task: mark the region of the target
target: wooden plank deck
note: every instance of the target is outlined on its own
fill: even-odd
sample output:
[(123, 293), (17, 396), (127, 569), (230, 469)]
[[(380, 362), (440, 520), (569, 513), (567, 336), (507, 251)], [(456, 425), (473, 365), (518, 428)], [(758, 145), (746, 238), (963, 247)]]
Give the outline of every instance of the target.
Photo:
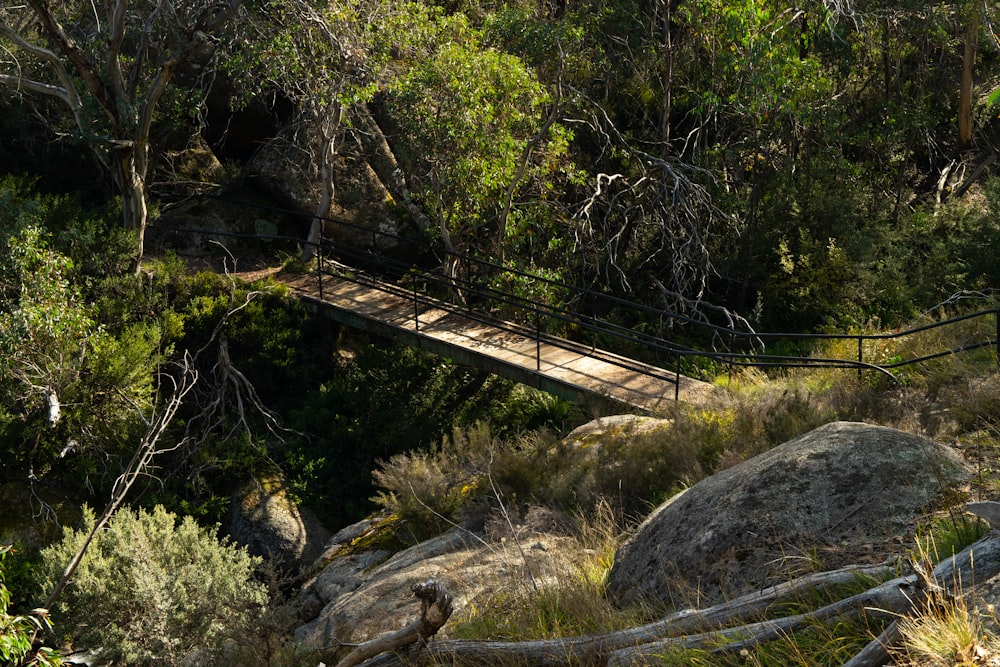
[(352, 327), (378, 334), (514, 380), (570, 400), (579, 400), (587, 395), (597, 395), (632, 408), (653, 413), (663, 412), (673, 403), (676, 395), (681, 401), (702, 402), (717, 391), (712, 385), (680, 375), (677, 386), (674, 373), (600, 350), (587, 349), (577, 344), (557, 339), (537, 341), (530, 333), (511, 323), (494, 324), (476, 319), (425, 297), (417, 304), (400, 289), (389, 285), (376, 286), (323, 276), (322, 298), (317, 274), (300, 274), (279, 278), (316, 313)]

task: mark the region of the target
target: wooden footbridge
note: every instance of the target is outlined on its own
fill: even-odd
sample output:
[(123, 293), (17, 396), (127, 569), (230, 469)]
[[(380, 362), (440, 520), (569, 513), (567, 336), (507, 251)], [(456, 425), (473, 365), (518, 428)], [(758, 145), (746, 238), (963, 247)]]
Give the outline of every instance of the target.
[[(1000, 307), (890, 333), (804, 334), (766, 334), (709, 324), (615, 297), (563, 284), (473, 257), (446, 253), (450, 262), (465, 267), (456, 274), (465, 278), (445, 278), (441, 271), (417, 269), (412, 257), (441, 256), (441, 251), (398, 236), (332, 219), (326, 223), (344, 227), (348, 236), (364, 237), (363, 247), (318, 241), (315, 270), (279, 276), (315, 313), (352, 327), (399, 341), (574, 401), (593, 395), (642, 411), (657, 412), (677, 401), (706, 402), (721, 393), (715, 386), (680, 375), (681, 361), (691, 356), (729, 365), (772, 368), (811, 367), (850, 369), (860, 374), (873, 371), (898, 381), (897, 370), (952, 354), (985, 349), (999, 365)], [(588, 313), (579, 313), (494, 286), (504, 284), (530, 284), (529, 292), (570, 294), (569, 301), (602, 303), (601, 310), (621, 312), (643, 311), (643, 321), (670, 320), (726, 342), (727, 352), (693, 350), (655, 335), (643, 334)], [(857, 345), (855, 358), (802, 357), (767, 354), (762, 351), (767, 340), (837, 339)], [(943, 327), (956, 343), (916, 357), (877, 362), (891, 339), (909, 338)], [(647, 357), (665, 361), (663, 366), (653, 365), (547, 332), (573, 330), (585, 339), (609, 341), (619, 349), (642, 349)], [(261, 234), (222, 234), (210, 230), (176, 229), (185, 233), (247, 237), (259, 241), (302, 243), (301, 239)]]
[(716, 390), (713, 386), (658, 367), (565, 339), (545, 334), (535, 329), (456, 306), (446, 301), (366, 276), (360, 276), (345, 267), (325, 262), (323, 271), (284, 278), (284, 282), (316, 313), (343, 324), (411, 345), (571, 400), (580, 400), (586, 396), (596, 396), (646, 412), (659, 412), (677, 400), (704, 400)]

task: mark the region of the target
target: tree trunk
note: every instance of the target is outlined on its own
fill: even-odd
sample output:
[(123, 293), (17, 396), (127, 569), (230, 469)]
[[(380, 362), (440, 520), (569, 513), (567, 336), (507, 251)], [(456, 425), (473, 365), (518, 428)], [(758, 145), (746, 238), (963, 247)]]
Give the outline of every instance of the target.
[(381, 128), (365, 104), (354, 105), (351, 112), (352, 117), (358, 130), (357, 134), (363, 146), (368, 164), (397, 204), (402, 207), (423, 232), (431, 228), (432, 224), (424, 213), (414, 202), (402, 176), (395, 156)]
[(670, 155), (671, 124), (672, 102), (673, 58), (673, 47), (671, 25), (672, 18), (671, 11), (671, 0), (661, 0), (662, 12), (661, 18), (662, 30), (663, 65), (660, 129), (660, 137), (662, 144), (661, 157), (666, 158)]
[(412, 585), (411, 589), (421, 603), (420, 616), (412, 622), (399, 630), (358, 645), (354, 650), (337, 663), (336, 667), (353, 667), (372, 657), (388, 651), (395, 651), (418, 642), (425, 642), (439, 630), (452, 614), (452, 596), (431, 578), (424, 583)]
[[(790, 599), (810, 588), (817, 589), (856, 578), (863, 573), (861, 569), (823, 573), (740, 598), (706, 610), (683, 610), (654, 623), (633, 629), (587, 636), (523, 642), (443, 640), (428, 643), (421, 655), (423, 664), (459, 663), (469, 665), (491, 665), (508, 661), (545, 667), (579, 664), (626, 665), (658, 664), (664, 652), (672, 648), (696, 648), (720, 651), (739, 650), (791, 634), (818, 621), (831, 621), (873, 612), (899, 616), (919, 613), (935, 587), (963, 594), (977, 582), (983, 582), (1000, 574), (1000, 534), (991, 533), (955, 556), (942, 561), (931, 571), (896, 578), (812, 612), (793, 616), (746, 624), (747, 619), (757, 617), (776, 602)], [(851, 667), (874, 667), (882, 663), (889, 647), (882, 644), (898, 641), (898, 634), (888, 631), (847, 664)], [(413, 664), (397, 655), (383, 654), (368, 664), (381, 667)], [(875, 575), (886, 573), (886, 566), (866, 572)]]
[(980, 28), (980, 15), (977, 7), (971, 6), (967, 9), (966, 26), (966, 31), (964, 43), (962, 72), (960, 88), (958, 118), (959, 142), (961, 150), (971, 147), (974, 129), (972, 107), (973, 81), (973, 74)]
[(318, 117), (323, 114), (322, 109), (317, 116), (317, 124), (319, 125), (322, 145), (319, 158), (320, 166), (321, 196), (316, 208), (306, 243), (303, 248), (301, 261), (307, 263), (316, 255), (322, 236), (324, 217), (328, 214), (335, 192), (334, 169), (334, 163), (337, 153), (336, 143), (342, 117), (342, 108), (337, 104), (335, 109), (326, 111), (327, 118)]
[(134, 149), (119, 149), (114, 156), (115, 167), (114, 179), (122, 196), (122, 218), (124, 228), (136, 232), (137, 238), (137, 245), (132, 267), (133, 271), (138, 273), (144, 253), (144, 240), (148, 217), (144, 170), (140, 171), (136, 163)]

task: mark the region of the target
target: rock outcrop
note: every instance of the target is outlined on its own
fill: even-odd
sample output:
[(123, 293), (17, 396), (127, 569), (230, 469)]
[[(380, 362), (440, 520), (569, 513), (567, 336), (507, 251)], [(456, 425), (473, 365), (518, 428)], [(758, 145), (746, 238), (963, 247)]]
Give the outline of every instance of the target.
[(704, 480), (668, 500), (649, 516), (617, 553), (608, 584), (609, 594), (620, 604), (641, 602), (703, 605), (780, 581), (809, 568), (827, 569), (839, 565), (838, 558), (857, 560), (882, 558), (879, 547), (908, 532), (918, 514), (929, 509), (943, 491), (969, 477), (969, 469), (952, 449), (921, 437), (886, 428), (857, 423), (840, 422), (829, 424)]
[[(372, 167), (367, 152), (350, 141), (341, 141), (332, 168), (335, 186), (329, 208), (323, 215), (349, 224), (340, 224), (330, 221), (324, 225), (324, 237), (338, 244), (385, 249), (396, 246), (400, 220), (398, 213), (399, 204)], [(321, 174), (314, 147), (320, 144), (318, 131), (307, 117), (292, 125), (277, 137), (262, 145), (248, 162), (245, 169), (248, 181), (271, 197), (308, 215), (314, 214), (322, 198)]]
[(577, 567), (581, 549), (577, 540), (564, 534), (539, 532), (532, 527), (552, 521), (534, 521), (529, 513), (514, 535), (491, 537), (455, 528), (435, 538), (395, 553), (375, 546), (361, 547), (374, 533), (386, 528), (370, 520), (345, 529), (332, 538), (322, 560), (328, 563), (318, 575), (305, 585), (299, 597), (299, 618), (306, 622), (295, 631), (295, 641), (303, 650), (320, 649), (339, 643), (362, 642), (398, 629), (414, 619), (418, 609), (410, 587), (433, 577), (454, 596), (452, 625), (498, 591), (551, 586), (563, 579)]
[(261, 478), (254, 481), (234, 498), (223, 529), (236, 543), (246, 547), (251, 554), (270, 558), (285, 567), (292, 568), (310, 566), (321, 554), (325, 543), (330, 537), (330, 533), (309, 510), (300, 507), (289, 496), (281, 479)]

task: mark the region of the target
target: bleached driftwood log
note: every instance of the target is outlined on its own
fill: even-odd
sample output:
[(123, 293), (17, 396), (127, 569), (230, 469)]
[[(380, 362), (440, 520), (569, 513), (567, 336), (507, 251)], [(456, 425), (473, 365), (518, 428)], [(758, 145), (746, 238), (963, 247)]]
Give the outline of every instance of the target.
[[(687, 609), (673, 613), (653, 623), (625, 630), (584, 636), (522, 642), (453, 640), (440, 640), (429, 643), (423, 656), (428, 662), (458, 660), (465, 664), (492, 664), (502, 658), (516, 658), (529, 665), (552, 666), (584, 662), (605, 663), (615, 650), (639, 646), (665, 637), (700, 633), (707, 638), (709, 631), (728, 625), (740, 624), (759, 616), (772, 604), (795, 598), (805, 592), (835, 586), (855, 583), (860, 579), (876, 580), (890, 576), (897, 570), (891, 564), (865, 567), (850, 567), (815, 574), (787, 582), (704, 609)], [(386, 654), (372, 660), (371, 665), (384, 667), (408, 664), (398, 656)]]

